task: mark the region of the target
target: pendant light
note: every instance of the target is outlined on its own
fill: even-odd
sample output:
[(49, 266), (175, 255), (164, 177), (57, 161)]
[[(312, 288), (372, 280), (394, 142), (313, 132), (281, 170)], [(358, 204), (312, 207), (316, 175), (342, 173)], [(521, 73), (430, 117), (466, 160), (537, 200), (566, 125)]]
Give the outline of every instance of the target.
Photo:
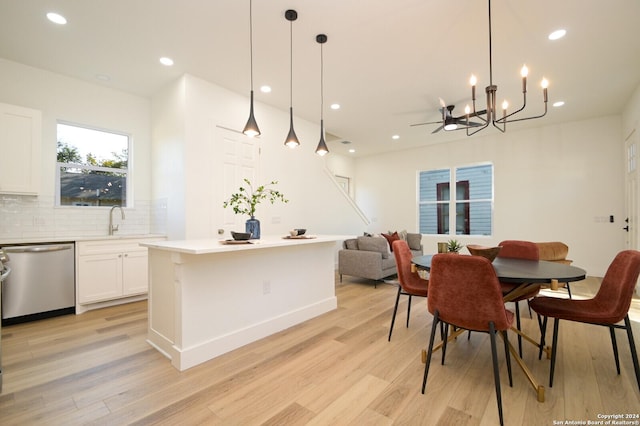
[(324, 34), (319, 34), (316, 36), (316, 40), (320, 45), (321, 71), (320, 85), (321, 91), (321, 103), (320, 140), (316, 149), (316, 154), (323, 156), (329, 152), (325, 140), (325, 136), (323, 116), (323, 104), (324, 106), (323, 92), (323, 45), (327, 40), (327, 36)]
[(261, 134), (258, 126), (254, 116), (254, 102), (253, 79), (253, 39), (252, 16), (252, 0), (249, 0), (249, 10), (250, 32), (250, 83), (251, 87), (250, 96), (250, 112), (248, 120), (244, 128), (243, 133), (248, 136), (251, 137), (257, 136)]
[(285, 141), (285, 145), (290, 148), (294, 148), (300, 145), (300, 143), (296, 135), (293, 124), (292, 92), (293, 82), (293, 53), (292, 41), (293, 37), (292, 32), (293, 21), (297, 20), (297, 12), (294, 10), (287, 10), (285, 13), (285, 17), (290, 23), (290, 128), (289, 132)]

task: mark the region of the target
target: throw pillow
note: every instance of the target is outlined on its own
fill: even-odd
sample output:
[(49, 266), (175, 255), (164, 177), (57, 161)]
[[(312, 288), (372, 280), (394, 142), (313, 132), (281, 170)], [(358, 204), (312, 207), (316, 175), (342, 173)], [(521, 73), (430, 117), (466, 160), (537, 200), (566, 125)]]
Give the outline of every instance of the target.
[(407, 239), (407, 245), (408, 243), (410, 249), (415, 250), (421, 250), (421, 241), (422, 235), (420, 234), (408, 234)]
[(372, 251), (381, 253), (383, 259), (386, 259), (390, 257), (390, 254), (387, 241), (381, 237), (371, 237), (361, 236), (357, 237), (358, 249), (365, 251)]
[(394, 234), (386, 234), (382, 233), (382, 235), (388, 242), (390, 250), (393, 251), (392, 245), (393, 241), (399, 240), (400, 238), (397, 232), (392, 233)]
[(358, 250), (358, 244), (357, 239), (353, 238), (354, 239), (347, 239), (345, 242), (345, 248), (351, 250)]

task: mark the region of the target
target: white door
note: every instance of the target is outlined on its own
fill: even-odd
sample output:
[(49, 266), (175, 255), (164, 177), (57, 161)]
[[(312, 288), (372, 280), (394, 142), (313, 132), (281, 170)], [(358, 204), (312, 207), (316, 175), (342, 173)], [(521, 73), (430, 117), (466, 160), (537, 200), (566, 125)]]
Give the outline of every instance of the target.
[[(627, 216), (625, 220), (627, 222), (623, 225), (626, 230), (626, 248), (637, 250), (640, 248), (638, 244), (639, 241), (640, 227), (638, 223), (638, 216), (640, 197), (638, 197), (639, 183), (640, 178), (638, 168), (638, 135), (635, 128), (625, 140), (626, 154), (626, 210)], [(640, 293), (639, 289), (637, 284), (636, 289), (636, 293)]]
[(250, 138), (242, 133), (221, 127), (216, 127), (215, 152), (223, 154), (217, 157), (217, 163), (214, 167), (216, 180), (220, 184), (215, 186), (221, 189), (215, 192), (214, 199), (214, 211), (221, 212), (212, 225), (212, 235), (216, 235), (219, 229), (224, 229), (227, 239), (231, 230), (238, 231), (244, 231), (247, 217), (242, 215), (236, 215), (231, 208), (222, 209), (223, 202), (243, 184), (243, 179), (248, 179), (252, 182), (256, 182), (258, 178), (258, 169), (260, 150), (260, 138)]

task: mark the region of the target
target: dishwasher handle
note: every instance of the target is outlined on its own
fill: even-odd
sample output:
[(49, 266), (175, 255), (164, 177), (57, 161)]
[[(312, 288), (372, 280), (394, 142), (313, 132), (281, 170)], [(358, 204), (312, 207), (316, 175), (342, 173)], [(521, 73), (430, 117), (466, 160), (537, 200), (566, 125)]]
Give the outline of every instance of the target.
[(72, 245), (66, 244), (68, 245), (58, 245), (36, 246), (30, 246), (22, 247), (18, 246), (10, 247), (4, 247), (4, 251), (8, 253), (32, 253), (53, 252), (57, 251), (68, 250), (72, 248)]

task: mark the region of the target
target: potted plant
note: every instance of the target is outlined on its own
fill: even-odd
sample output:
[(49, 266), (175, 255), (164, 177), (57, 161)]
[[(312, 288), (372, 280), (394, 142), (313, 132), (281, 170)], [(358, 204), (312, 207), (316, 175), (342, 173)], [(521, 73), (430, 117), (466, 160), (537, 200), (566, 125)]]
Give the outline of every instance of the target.
[(448, 252), (457, 253), (465, 246), (461, 244), (456, 240), (454, 239), (450, 239), (447, 243), (447, 248)]
[(269, 187), (277, 184), (277, 181), (272, 181), (267, 184), (254, 187), (247, 178), (243, 179), (245, 185), (240, 187), (237, 192), (232, 194), (230, 198), (223, 203), (223, 208), (231, 207), (236, 214), (244, 214), (251, 217), (246, 222), (246, 232), (252, 232), (252, 238), (260, 239), (260, 224), (259, 220), (255, 218), (256, 207), (263, 201), (267, 200), (273, 204), (278, 200), (288, 204), (288, 201), (281, 192)]

